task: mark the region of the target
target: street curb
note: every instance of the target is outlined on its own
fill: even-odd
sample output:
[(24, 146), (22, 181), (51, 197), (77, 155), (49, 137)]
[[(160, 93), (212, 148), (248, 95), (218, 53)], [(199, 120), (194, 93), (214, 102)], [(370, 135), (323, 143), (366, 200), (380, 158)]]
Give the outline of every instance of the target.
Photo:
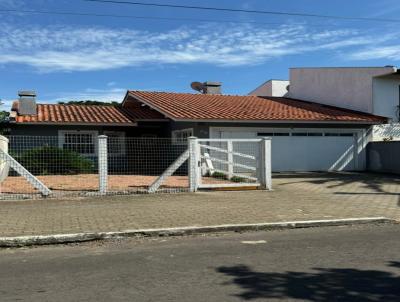
[(141, 229), (110, 232), (101, 232), (83, 233), (30, 236), (0, 237), (0, 247), (18, 247), (38, 245), (64, 244), (69, 243), (76, 243), (99, 240), (128, 237), (151, 237), (178, 236), (209, 233), (228, 232), (258, 231), (260, 230), (279, 230), (316, 227), (356, 225), (363, 224), (397, 223), (398, 221), (384, 217), (367, 217), (363, 218), (356, 218), (340, 219), (322, 220), (296, 221), (269, 223), (243, 224), (233, 224), (210, 226), (203, 226), (199, 227), (195, 226), (171, 228), (149, 229)]

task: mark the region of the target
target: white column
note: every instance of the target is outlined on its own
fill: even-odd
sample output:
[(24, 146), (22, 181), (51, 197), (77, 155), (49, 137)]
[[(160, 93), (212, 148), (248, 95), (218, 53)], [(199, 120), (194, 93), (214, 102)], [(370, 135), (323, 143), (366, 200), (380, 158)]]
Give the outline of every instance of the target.
[(98, 136), (98, 162), (99, 184), (99, 190), (100, 194), (105, 194), (107, 193), (108, 181), (108, 161), (107, 140), (107, 136), (103, 135), (99, 135), (101, 136)]
[[(9, 163), (5, 160), (1, 160), (0, 163), (0, 183), (2, 183), (7, 177), (9, 173)], [(1, 149), (4, 153), (8, 154), (9, 142), (9, 141), (6, 137), (2, 136), (0, 136), (0, 151)]]
[(198, 188), (199, 182), (199, 155), (200, 157), (198, 150), (198, 139), (195, 137), (189, 137), (188, 139), (189, 159), (188, 170), (189, 180), (189, 184), (190, 192), (196, 192)]
[(227, 141), (227, 147), (228, 169), (228, 175), (229, 179), (232, 178), (233, 174), (233, 160), (234, 162), (233, 153), (233, 144), (232, 140), (228, 140), (230, 141)]
[(270, 190), (272, 189), (272, 175), (271, 154), (271, 139), (269, 138), (263, 138), (260, 142), (260, 159), (259, 164), (260, 174), (259, 172), (260, 178), (260, 182), (261, 186), (265, 189)]

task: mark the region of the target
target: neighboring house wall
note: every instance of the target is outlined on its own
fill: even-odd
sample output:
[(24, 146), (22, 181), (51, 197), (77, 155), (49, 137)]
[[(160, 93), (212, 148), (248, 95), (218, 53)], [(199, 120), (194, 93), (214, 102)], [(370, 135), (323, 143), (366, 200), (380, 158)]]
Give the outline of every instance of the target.
[(395, 75), (377, 77), (373, 79), (373, 110), (374, 114), (389, 117), (393, 123), (382, 125), (375, 125), (373, 131), (373, 141), (392, 140), (400, 140), (400, 132), (399, 113), (400, 97), (399, 93), (400, 89), (400, 75)]
[(399, 122), (399, 112), (400, 98), (399, 94), (400, 86), (400, 75), (389, 75), (391, 76), (377, 77), (373, 79), (373, 114), (383, 116), (390, 118), (394, 122)]
[(373, 89), (372, 85), (374, 77), (392, 73), (396, 70), (392, 67), (384, 67), (380, 68), (294, 68), (290, 69), (290, 82), (289, 97), (329, 105), (370, 113), (380, 114), (374, 111), (373, 100)]
[(400, 156), (399, 158), (400, 150), (400, 142), (370, 142), (367, 147), (367, 155), (368, 153), (367, 162), (367, 167), (369, 171), (378, 172), (389, 173), (393, 173), (400, 174)]
[(289, 84), (289, 81), (285, 80), (269, 80), (248, 94), (251, 95), (260, 96), (264, 96), (269, 97), (267, 96), (276, 97), (282, 97), (286, 96), (288, 92), (287, 88)]

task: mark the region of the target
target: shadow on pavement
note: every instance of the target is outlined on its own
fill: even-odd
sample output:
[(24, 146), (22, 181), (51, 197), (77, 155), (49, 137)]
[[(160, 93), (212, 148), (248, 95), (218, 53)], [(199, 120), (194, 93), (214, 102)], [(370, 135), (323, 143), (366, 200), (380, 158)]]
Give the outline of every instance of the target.
[[(308, 173), (302, 172), (304, 173), (274, 173), (272, 178), (279, 179), (292, 179), (294, 180), (283, 183), (279, 183), (279, 186), (282, 186), (295, 184), (308, 183), (316, 185), (323, 185), (327, 188), (333, 189), (348, 185), (354, 184), (359, 185), (363, 188), (368, 189), (376, 193), (389, 193), (383, 187), (389, 185), (398, 186), (400, 193), (400, 179), (399, 175), (389, 174), (368, 173), (348, 172), (312, 172)], [(361, 193), (353, 193), (357, 195)]]
[[(390, 272), (375, 270), (344, 269), (332, 268), (316, 268), (311, 272), (286, 272), (282, 273), (266, 272), (259, 272), (253, 271), (250, 267), (243, 265), (228, 267), (221, 267), (217, 268), (217, 272), (222, 273), (233, 278), (232, 281), (226, 284), (235, 284), (244, 291), (236, 296), (243, 300), (264, 299), (300, 299), (312, 301), (400, 301), (400, 276), (394, 274)], [(387, 266), (400, 268), (400, 262), (392, 261)]]

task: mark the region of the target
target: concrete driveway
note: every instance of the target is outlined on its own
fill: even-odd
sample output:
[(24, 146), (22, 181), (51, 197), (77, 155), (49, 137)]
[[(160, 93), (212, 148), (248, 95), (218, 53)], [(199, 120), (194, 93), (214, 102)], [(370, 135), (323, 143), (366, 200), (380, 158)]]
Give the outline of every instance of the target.
[(387, 174), (365, 173), (338, 172), (326, 173), (302, 173), (273, 173), (273, 179), (276, 189), (289, 190), (296, 188), (307, 191), (311, 191), (319, 193), (344, 194), (389, 195), (396, 195), (400, 194), (400, 176)]
[(231, 224), (276, 222), (300, 220), (370, 217), (383, 216), (400, 220), (400, 178), (395, 176), (358, 173), (307, 173), (285, 174), (273, 174), (273, 191), (240, 191), (200, 192), (195, 194), (187, 193), (95, 197), (82, 199), (7, 201), (0, 201), (0, 236), (43, 235), (66, 233), (119, 231), (136, 229)]

